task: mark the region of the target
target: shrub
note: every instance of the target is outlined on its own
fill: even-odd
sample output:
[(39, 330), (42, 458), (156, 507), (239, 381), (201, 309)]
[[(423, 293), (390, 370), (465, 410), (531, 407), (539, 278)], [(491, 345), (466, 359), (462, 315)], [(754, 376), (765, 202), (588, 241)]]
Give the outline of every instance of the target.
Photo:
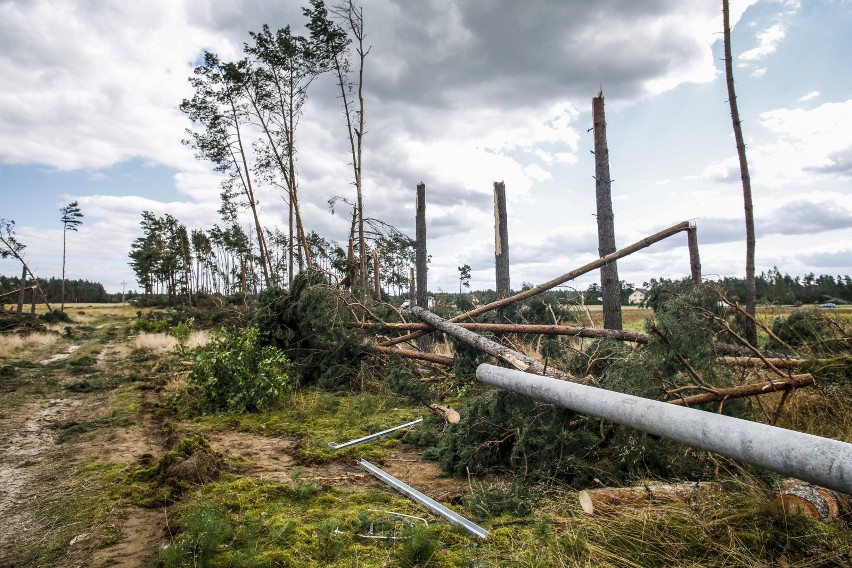
[(281, 351), (270, 345), (263, 346), (260, 342), (260, 330), (253, 326), (246, 329), (225, 328), (213, 334), (206, 346), (197, 350), (195, 358), (196, 364), (190, 377), (190, 384), (198, 397), (202, 410), (206, 412), (253, 412), (265, 410), (291, 389), (292, 383), (287, 373), (289, 365), (288, 360)]
[[(779, 317), (774, 320), (772, 327), (772, 332), (788, 345), (795, 347), (819, 341), (827, 335), (828, 328), (826, 318), (817, 310), (812, 308), (794, 310), (787, 318)], [(772, 348), (781, 348), (773, 338), (768, 345)]]

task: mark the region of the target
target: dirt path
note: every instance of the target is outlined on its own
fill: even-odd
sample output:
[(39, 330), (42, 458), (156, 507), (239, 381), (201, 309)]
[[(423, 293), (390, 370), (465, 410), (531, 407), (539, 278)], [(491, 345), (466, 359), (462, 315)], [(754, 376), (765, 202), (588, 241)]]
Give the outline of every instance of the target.
[[(162, 452), (159, 426), (148, 411), (136, 410), (126, 417), (120, 417), (117, 405), (139, 395), (125, 386), (124, 390), (106, 387), (85, 389), (86, 385), (107, 383), (115, 378), (116, 366), (125, 365), (130, 349), (125, 340), (116, 342), (103, 340), (108, 330), (99, 329), (82, 347), (78, 342), (55, 344), (51, 353), (25, 352), (0, 359), (0, 365), (10, 370), (0, 380), (0, 514), (4, 528), (0, 532), (0, 566), (142, 566), (163, 541), (163, 511), (121, 507), (109, 512), (108, 517), (93, 529), (85, 526), (77, 527), (68, 508), (83, 505), (72, 492), (76, 472), (86, 463), (110, 463), (129, 464), (145, 453), (156, 455)], [(99, 549), (107, 532), (118, 542), (112, 546)], [(96, 358), (78, 359), (82, 351), (98, 354)], [(115, 327), (124, 322), (111, 320), (105, 325)], [(81, 372), (81, 364), (91, 364)]]

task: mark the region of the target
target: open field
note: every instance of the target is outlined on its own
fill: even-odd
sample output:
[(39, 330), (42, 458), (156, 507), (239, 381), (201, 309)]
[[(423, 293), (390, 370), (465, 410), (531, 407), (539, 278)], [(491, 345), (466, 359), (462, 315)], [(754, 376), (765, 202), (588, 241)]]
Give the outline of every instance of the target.
[[(642, 503), (591, 516), (580, 509), (577, 490), (556, 484), (537, 484), (521, 490), (502, 476), (448, 476), (422, 454), (417, 430), (335, 453), (328, 446), (417, 418), (425, 408), (380, 386), (363, 392), (329, 392), (313, 387), (287, 395), (280, 406), (263, 413), (198, 415), (184, 412), (191, 353), (165, 336), (145, 338), (133, 328), (136, 307), (109, 305), (65, 306), (74, 321), (58, 330), (0, 344), (0, 482), (4, 486), (0, 514), (5, 519), (0, 544), (0, 566), (308, 566), (843, 566), (852, 561), (852, 532), (842, 519), (825, 524), (772, 508), (773, 491), (749, 469), (721, 459), (718, 479), (726, 489), (684, 502)], [(780, 424), (852, 442), (852, 417), (819, 391), (801, 391), (791, 398)], [(354, 462), (357, 457), (371, 462), (486, 528), (491, 534), (483, 541), (454, 527), (369, 476)], [(626, 328), (640, 330), (650, 310), (624, 309)], [(767, 319), (785, 312), (763, 311)], [(769, 394), (770, 407), (781, 396)]]

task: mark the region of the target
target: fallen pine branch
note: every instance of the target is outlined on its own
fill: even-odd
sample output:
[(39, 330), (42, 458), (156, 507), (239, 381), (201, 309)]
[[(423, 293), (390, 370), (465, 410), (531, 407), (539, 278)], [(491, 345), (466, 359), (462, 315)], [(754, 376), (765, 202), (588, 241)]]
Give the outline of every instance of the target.
[(786, 379), (776, 380), (765, 383), (760, 383), (723, 389), (714, 389), (710, 392), (672, 400), (667, 402), (677, 405), (686, 406), (702, 404), (712, 402), (759, 395), (774, 392), (780, 392), (814, 385), (814, 378), (810, 373), (801, 375), (795, 375)]

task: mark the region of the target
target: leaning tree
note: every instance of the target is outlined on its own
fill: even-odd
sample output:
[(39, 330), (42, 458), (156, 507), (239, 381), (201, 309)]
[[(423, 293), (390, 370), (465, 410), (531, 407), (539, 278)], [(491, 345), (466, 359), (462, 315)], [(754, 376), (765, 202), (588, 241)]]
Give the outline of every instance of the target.
[(61, 304), (60, 311), (64, 311), (66, 271), (66, 237), (68, 231), (77, 231), (77, 227), (82, 223), (82, 217), (84, 216), (79, 207), (78, 201), (75, 200), (64, 207), (60, 209), (61, 215), (60, 219), (63, 225), (63, 250), (62, 273), (61, 296)]

